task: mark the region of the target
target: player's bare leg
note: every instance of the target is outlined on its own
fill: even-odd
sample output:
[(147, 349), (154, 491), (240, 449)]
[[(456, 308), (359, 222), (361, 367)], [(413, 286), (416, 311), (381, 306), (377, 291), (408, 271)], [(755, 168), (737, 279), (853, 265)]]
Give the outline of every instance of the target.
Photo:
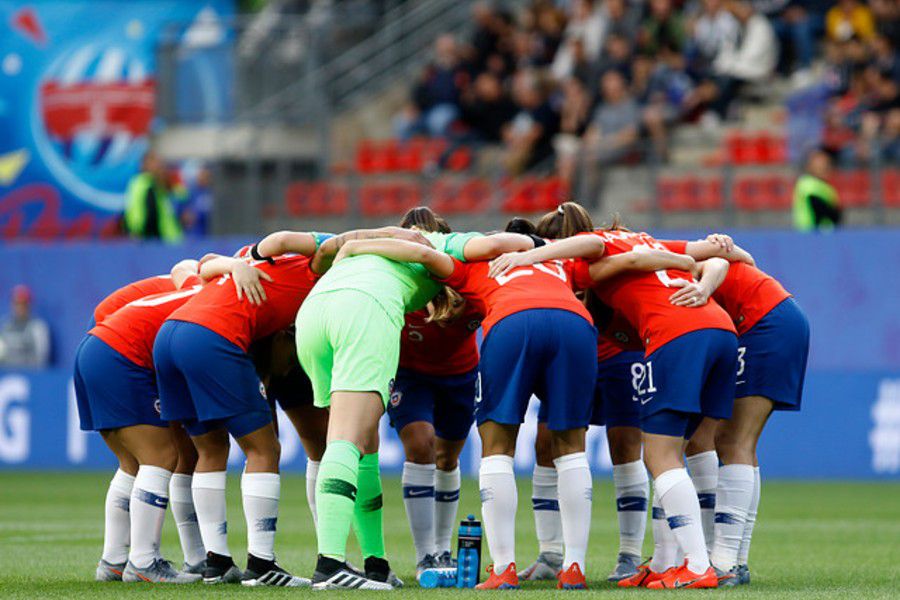
[(760, 489), (759, 467), (756, 455), (756, 448), (763, 429), (773, 410), (772, 401), (759, 395), (736, 399), (731, 419), (720, 423), (716, 438), (716, 446), (723, 464), (720, 474), (720, 490), (721, 506), (717, 509), (716, 540), (711, 553), (712, 562), (720, 571), (732, 574), (728, 584), (749, 583), (749, 570), (747, 565), (750, 543), (758, 509)]
[(405, 424), (398, 434), (404, 447), (405, 459), (402, 476), (403, 500), (415, 548), (417, 567), (417, 580), (424, 570), (436, 568), (435, 551), (435, 516), (436, 436), (433, 424), (427, 421), (416, 421)]
[(119, 467), (109, 484), (105, 500), (104, 517), (104, 539), (103, 552), (95, 573), (95, 580), (100, 581), (120, 581), (127, 562), (130, 543), (130, 516), (129, 512), (131, 493), (139, 465), (136, 458), (108, 431), (102, 431), (101, 435), (108, 446), (118, 459)]
[(620, 581), (637, 573), (637, 567), (641, 564), (642, 547), (646, 529), (647, 513), (649, 502), (649, 479), (641, 455), (641, 430), (637, 427), (623, 426), (607, 427), (606, 431), (612, 464), (619, 526), (619, 548), (616, 566), (608, 578), (609, 581)]
[(585, 452), (585, 441), (586, 427), (551, 432), (551, 447), (558, 476), (558, 491), (565, 552), (562, 568), (558, 575), (559, 589), (587, 589), (584, 573), (586, 569), (585, 562), (590, 528), (583, 525), (591, 521), (592, 497), (592, 478)]
[(535, 443), (535, 462), (532, 481), (532, 505), (536, 531), (539, 547), (539, 555), (531, 565), (519, 572), (519, 578), (526, 580), (554, 580), (558, 572), (562, 569), (563, 555), (563, 544), (562, 523), (559, 512), (557, 471), (554, 465), (551, 444), (551, 434), (545, 423), (539, 423)]

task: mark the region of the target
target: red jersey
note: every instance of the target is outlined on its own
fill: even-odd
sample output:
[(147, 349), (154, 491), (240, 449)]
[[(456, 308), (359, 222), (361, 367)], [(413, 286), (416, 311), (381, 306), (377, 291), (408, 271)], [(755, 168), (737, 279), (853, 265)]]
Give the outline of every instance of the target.
[(732, 319), (739, 335), (743, 335), (776, 306), (791, 296), (777, 280), (755, 267), (741, 262), (730, 263), (728, 275), (713, 296), (721, 305)]
[[(675, 278), (692, 280), (691, 274), (685, 271), (671, 269), (654, 272), (627, 272), (593, 288), (599, 298), (612, 308), (623, 315), (639, 333), (647, 356), (663, 345), (684, 334), (703, 329), (720, 329), (735, 332), (734, 325), (726, 313), (712, 300), (705, 306), (694, 308), (676, 306), (670, 303), (669, 298), (677, 289), (668, 285)], [(604, 241), (607, 254), (614, 255), (631, 251), (638, 245), (684, 253), (686, 242), (669, 242), (664, 245), (645, 233), (598, 230), (589, 235), (597, 235)], [(578, 268), (587, 271), (587, 264), (581, 264)]]
[(401, 334), (400, 367), (433, 376), (447, 376), (464, 374), (476, 368), (479, 360), (476, 334), (481, 323), (482, 315), (468, 305), (465, 311), (455, 320), (440, 324), (427, 321), (428, 315), (427, 309), (405, 314), (405, 327)]
[(154, 294), (176, 291), (170, 275), (159, 275), (134, 282), (118, 289), (104, 299), (95, 309), (93, 314), (95, 324), (100, 323), (108, 316), (132, 301)]
[(202, 280), (197, 276), (190, 276), (182, 285), (182, 289), (154, 294), (132, 301), (104, 319), (89, 332), (106, 343), (118, 352), (136, 364), (148, 369), (153, 369), (153, 361), (152, 352), (155, 339), (159, 329), (170, 314), (200, 292), (202, 288)]
[[(593, 324), (591, 316), (585, 307), (574, 295), (573, 289), (583, 289), (590, 285), (590, 279), (587, 273), (587, 263), (583, 261), (549, 261), (526, 267), (518, 267), (497, 279), (488, 277), (489, 263), (485, 261), (463, 263), (454, 258), (454, 272), (443, 282), (457, 291), (472, 303), (473, 308), (486, 316), (482, 324), (485, 337), (490, 328), (506, 316), (529, 309), (562, 309), (578, 314)], [(579, 278), (574, 282), (575, 264), (582, 264), (584, 269), (578, 270)]]
[(598, 337), (598, 362), (610, 359), (625, 351), (644, 351), (640, 336), (634, 328), (620, 313), (616, 312), (608, 324), (600, 330)]
[(260, 280), (268, 299), (260, 305), (253, 304), (245, 297), (238, 301), (235, 287), (230, 275), (226, 275), (208, 284), (190, 301), (170, 315), (168, 319), (195, 323), (212, 330), (246, 351), (254, 340), (263, 338), (288, 327), (293, 323), (302, 301), (306, 298), (318, 278), (309, 268), (310, 257), (290, 254), (273, 257), (272, 263), (248, 259), (248, 263), (270, 275), (274, 281)]

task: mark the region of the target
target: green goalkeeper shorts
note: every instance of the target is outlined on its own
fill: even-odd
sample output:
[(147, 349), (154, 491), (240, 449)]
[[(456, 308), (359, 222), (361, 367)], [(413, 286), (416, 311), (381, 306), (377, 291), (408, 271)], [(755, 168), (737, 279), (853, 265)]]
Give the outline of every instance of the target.
[(296, 318), (296, 342), (299, 361), (312, 382), (315, 406), (330, 407), (330, 394), (337, 391), (378, 392), (386, 407), (390, 394), (390, 388), (398, 367), (401, 330), (375, 299), (365, 293), (353, 290), (337, 290), (308, 297), (303, 303)]

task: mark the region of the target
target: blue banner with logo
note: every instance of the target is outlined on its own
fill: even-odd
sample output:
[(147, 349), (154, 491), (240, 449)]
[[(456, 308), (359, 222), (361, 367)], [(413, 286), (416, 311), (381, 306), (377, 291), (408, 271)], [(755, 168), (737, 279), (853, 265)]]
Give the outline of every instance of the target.
[[(197, 24), (183, 28), (183, 34), (191, 39), (208, 40), (223, 36), (220, 19), (234, 14), (234, 0), (134, 0), (127, 2), (108, 0), (0, 0), (0, 239), (26, 236), (47, 238), (88, 236), (115, 232), (116, 214), (122, 212), (127, 181), (136, 173), (142, 156), (148, 148), (156, 99), (156, 47), (161, 31), (168, 23)], [(210, 78), (197, 95), (226, 96), (223, 86)]]

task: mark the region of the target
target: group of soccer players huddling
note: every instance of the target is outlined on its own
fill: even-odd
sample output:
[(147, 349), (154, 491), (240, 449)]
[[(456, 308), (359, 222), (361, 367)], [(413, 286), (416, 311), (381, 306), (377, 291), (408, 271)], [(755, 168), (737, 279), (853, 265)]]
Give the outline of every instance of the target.
[[(210, 255), (177, 263), (168, 274), (137, 281), (114, 292), (96, 307), (92, 327), (78, 349), (74, 379), (82, 429), (98, 431), (120, 462), (106, 495), (104, 548), (95, 578), (106, 581), (263, 585), (331, 589), (390, 590), (402, 586), (385, 557), (377, 425), (386, 411), (404, 446), (403, 497), (417, 556), (417, 574), (456, 568), (450, 547), (460, 495), (459, 456), (474, 421), (483, 444), (479, 481), (485, 536), (493, 564), (479, 589), (517, 589), (520, 580), (556, 579), (560, 589), (584, 589), (593, 485), (584, 445), (588, 426), (605, 424), (613, 467), (620, 535), (617, 563), (608, 579), (622, 587), (705, 588), (749, 584), (748, 553), (761, 490), (756, 444), (772, 410), (799, 410), (809, 342), (809, 324), (791, 295), (728, 236), (714, 234), (701, 241), (661, 241), (614, 224), (597, 230), (583, 207), (569, 201), (534, 223), (516, 217), (499, 234), (454, 233), (443, 219), (424, 206), (409, 211), (398, 226), (331, 234), (281, 231), (229, 256)], [(295, 426), (307, 455), (307, 499), (317, 531), (318, 557), (311, 580), (290, 574), (274, 560), (280, 485), (276, 404)], [(515, 550), (516, 483), (513, 469), (517, 435), (533, 394), (540, 400), (532, 499), (540, 553), (533, 565), (517, 572)], [(240, 483), (249, 545), (246, 569), (238, 569), (228, 548), (225, 474), (232, 436), (247, 458)], [(162, 525), (170, 504), (185, 556), (180, 571), (159, 554)], [(352, 528), (365, 560), (359, 569), (346, 561), (346, 545)], [(641, 558), (648, 506), (652, 507), (653, 556)]]

